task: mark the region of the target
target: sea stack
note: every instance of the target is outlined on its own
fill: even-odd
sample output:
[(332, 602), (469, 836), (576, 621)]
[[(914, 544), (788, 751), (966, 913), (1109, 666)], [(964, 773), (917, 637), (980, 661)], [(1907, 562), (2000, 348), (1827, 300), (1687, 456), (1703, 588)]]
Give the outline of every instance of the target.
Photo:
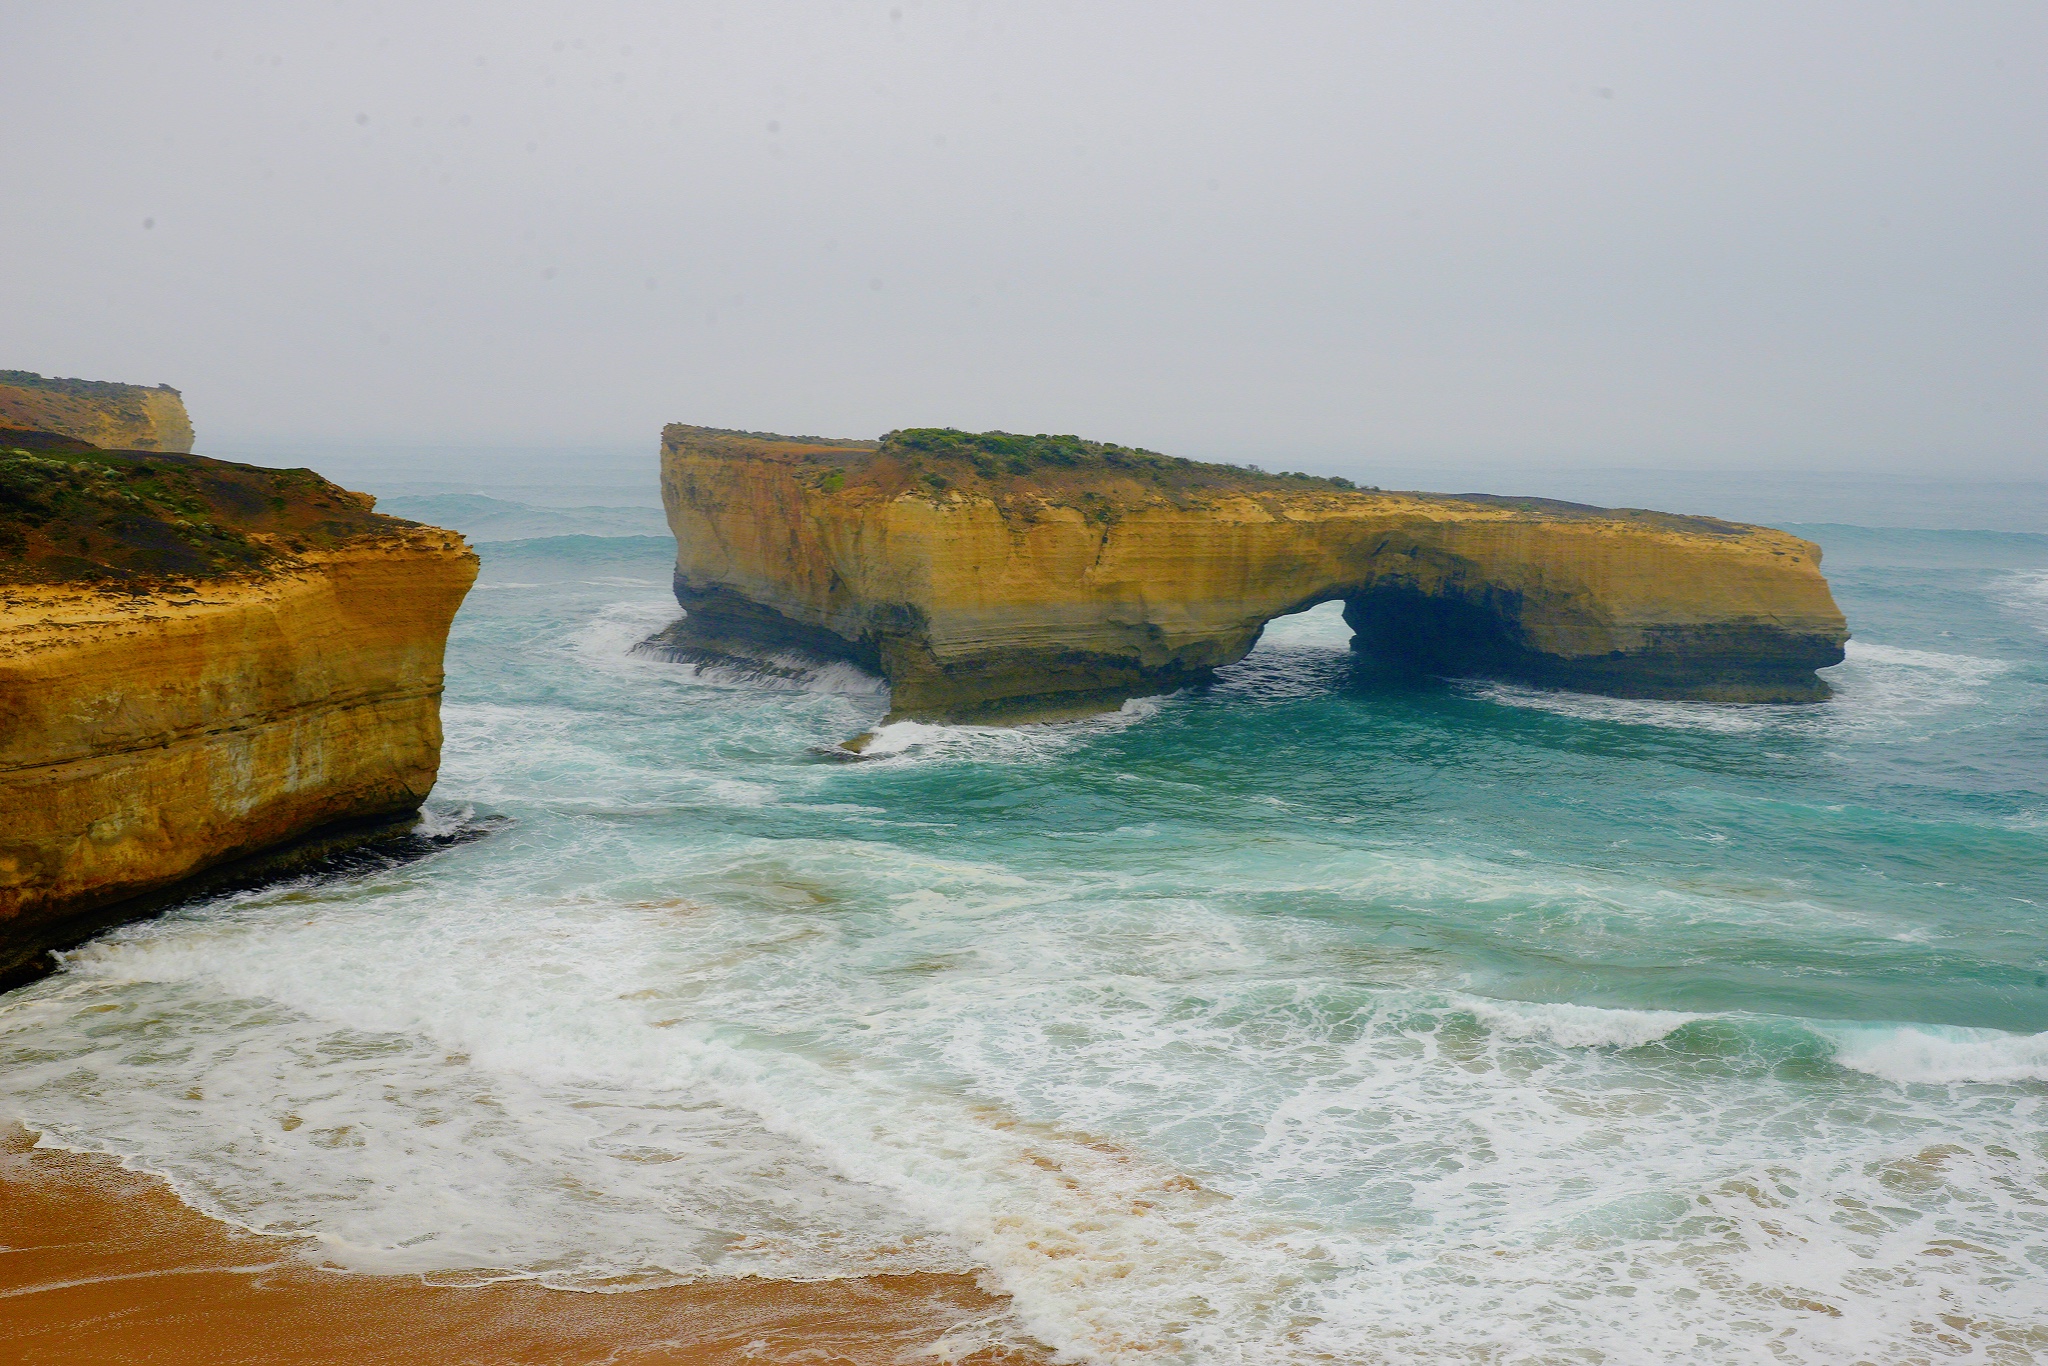
[[(372, 501), (304, 469), (268, 469), (157, 449), (106, 450), (61, 432), (0, 430), (0, 981), (30, 973), (41, 952), (177, 891), (196, 875), (273, 865), (290, 850), (331, 849), (408, 826), (438, 773), (443, 649), (452, 617), (477, 573), (477, 557), (455, 533), (375, 514)], [(118, 412), (105, 422), (131, 439), (135, 431)]]
[(674, 590), (688, 617), (650, 645), (679, 658), (767, 660), (775, 669), (823, 659), (855, 661), (889, 679), (895, 717), (964, 721), (1022, 721), (1083, 714), (1198, 681), (1247, 654), (1270, 619), (1341, 599), (1360, 648), (1390, 663), (1448, 675), (1477, 675), (1625, 696), (1740, 702), (1806, 702), (1829, 696), (1816, 670), (1841, 662), (1847, 632), (1812, 543), (1780, 531), (1707, 518), (1518, 498), (1382, 492), (1335, 480), (1199, 463), (1076, 438), (905, 429), (875, 441), (842, 441), (671, 425), (663, 433), (662, 490), (679, 549)]

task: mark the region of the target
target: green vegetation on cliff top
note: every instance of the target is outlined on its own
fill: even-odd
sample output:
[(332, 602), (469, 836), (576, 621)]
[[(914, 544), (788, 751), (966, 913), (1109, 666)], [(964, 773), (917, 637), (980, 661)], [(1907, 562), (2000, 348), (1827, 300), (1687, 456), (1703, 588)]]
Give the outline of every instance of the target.
[(139, 587), (154, 581), (202, 578), (261, 570), (294, 554), (409, 524), (373, 513), (372, 502), (305, 469), (269, 469), (183, 454), (106, 450), (45, 432), (0, 431), (0, 583), (122, 583)]
[[(71, 397), (91, 399), (117, 399), (135, 392), (146, 391), (151, 387), (117, 382), (54, 377), (47, 377), (35, 372), (16, 370), (0, 370), (0, 385), (58, 393)], [(181, 393), (167, 384), (157, 384), (154, 390), (175, 394)]]
[[(880, 452), (919, 466), (937, 461), (970, 468), (984, 480), (1052, 474), (1064, 471), (1113, 473), (1184, 487), (1257, 485), (1351, 489), (1356, 486), (1348, 479), (1293, 473), (1270, 473), (1254, 467), (1203, 463), (1150, 451), (1066, 435), (1021, 435), (997, 431), (973, 433), (950, 428), (914, 428), (894, 430), (881, 438)], [(932, 472), (925, 473), (926, 482), (933, 483)]]
[(828, 493), (853, 485), (896, 492), (907, 486), (940, 492), (958, 485), (1004, 495), (1064, 494), (1101, 480), (1133, 481), (1169, 492), (1355, 490), (1351, 480), (1292, 472), (1274, 473), (1252, 466), (1206, 463), (1072, 435), (971, 432), (950, 428), (906, 428), (888, 432), (878, 441), (857, 441), (672, 424), (663, 431), (666, 448), (713, 457), (791, 461), (822, 468), (814, 480)]
[[(956, 489), (990, 495), (1007, 506), (1062, 502), (1081, 508), (1092, 520), (1113, 521), (1119, 516), (1117, 483), (1127, 481), (1182, 501), (1182, 495), (1254, 494), (1280, 492), (1386, 492), (1339, 477), (1267, 471), (1256, 466), (1201, 462), (1071, 435), (971, 432), (950, 428), (897, 429), (872, 442), (672, 424), (663, 431), (666, 447), (715, 457), (793, 462), (805, 466), (809, 485), (829, 495), (850, 489), (893, 496), (909, 490), (930, 496)], [(1599, 520), (1722, 537), (1742, 535), (1748, 527), (1714, 518), (1629, 508), (1611, 508), (1528, 496), (1403, 492), (1393, 496), (1436, 504), (1484, 505), (1547, 520)]]

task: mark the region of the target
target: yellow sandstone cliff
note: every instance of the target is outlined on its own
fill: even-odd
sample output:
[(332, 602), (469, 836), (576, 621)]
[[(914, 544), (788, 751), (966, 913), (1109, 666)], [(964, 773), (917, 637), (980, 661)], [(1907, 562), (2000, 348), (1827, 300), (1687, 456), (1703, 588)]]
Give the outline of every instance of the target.
[(152, 388), (112, 382), (49, 378), (27, 371), (0, 371), (0, 429), (31, 429), (64, 435), (103, 448), (190, 453), (195, 434), (179, 392), (163, 385)]
[(1815, 669), (1841, 662), (1847, 627), (1820, 573), (1818, 547), (1784, 532), (1708, 519), (1546, 502), (1356, 490), (1341, 482), (1198, 464), (1099, 443), (923, 429), (868, 442), (835, 442), (675, 426), (664, 431), (662, 490), (678, 546), (676, 593), (689, 616), (655, 646), (679, 657), (784, 656), (852, 659), (888, 677), (896, 717), (1030, 719), (1113, 707), (1126, 698), (1195, 682), (1246, 654), (1271, 618), (1342, 599), (1360, 647), (1386, 660), (1445, 674), (1482, 674), (1625, 695), (1744, 701), (1805, 701), (1828, 695)]
[(410, 818), (435, 781), (439, 755), (443, 649), (451, 620), (476, 574), (476, 557), (456, 534), (374, 514), (368, 497), (344, 491), (306, 470), (272, 470), (176, 454), (102, 451), (33, 434), (0, 431), (0, 978), (119, 907), (195, 874), (311, 837), (367, 833)]

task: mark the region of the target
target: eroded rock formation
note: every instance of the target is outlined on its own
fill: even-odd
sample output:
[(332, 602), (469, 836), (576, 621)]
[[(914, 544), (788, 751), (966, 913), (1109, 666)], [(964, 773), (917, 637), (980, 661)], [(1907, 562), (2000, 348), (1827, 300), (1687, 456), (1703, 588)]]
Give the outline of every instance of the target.
[(1783, 702), (1827, 697), (1815, 670), (1841, 661), (1847, 626), (1820, 573), (1818, 547), (1784, 532), (1702, 518), (1529, 500), (1378, 492), (1335, 481), (1207, 465), (1078, 440), (916, 430), (865, 443), (674, 426), (664, 430), (663, 495), (679, 549), (674, 588), (688, 616), (657, 647), (684, 658), (751, 657), (777, 669), (820, 658), (853, 660), (888, 677), (896, 717), (1021, 720), (1087, 712), (1197, 681), (1246, 654), (1271, 618), (1340, 599), (1362, 650), (1439, 674), (1479, 674), (1630, 696)]
[(194, 432), (179, 391), (161, 385), (153, 388), (113, 382), (50, 378), (28, 371), (0, 371), (0, 429), (30, 429), (64, 435), (99, 447), (184, 453), (192, 451)]
[(164, 452), (104, 451), (48, 434), (0, 431), (0, 981), (18, 972), (42, 948), (193, 875), (312, 838), (326, 848), (409, 821), (437, 776), (443, 651), (450, 621), (476, 574), (477, 559), (456, 534), (375, 514), (370, 498), (341, 489), (307, 470), (274, 470)]

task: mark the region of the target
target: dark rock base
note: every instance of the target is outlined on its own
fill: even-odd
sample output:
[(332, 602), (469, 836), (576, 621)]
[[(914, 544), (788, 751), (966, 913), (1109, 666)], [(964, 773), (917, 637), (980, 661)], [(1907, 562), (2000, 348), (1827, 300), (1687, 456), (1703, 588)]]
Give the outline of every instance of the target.
[(308, 877), (338, 877), (402, 864), (488, 834), (488, 824), (467, 825), (449, 834), (431, 835), (420, 832), (418, 810), (324, 827), (287, 844), (219, 864), (169, 886), (134, 897), (81, 910), (30, 926), (0, 928), (0, 992), (46, 977), (59, 966), (54, 952), (73, 948), (114, 927), (156, 917), (178, 907), (220, 895)]

